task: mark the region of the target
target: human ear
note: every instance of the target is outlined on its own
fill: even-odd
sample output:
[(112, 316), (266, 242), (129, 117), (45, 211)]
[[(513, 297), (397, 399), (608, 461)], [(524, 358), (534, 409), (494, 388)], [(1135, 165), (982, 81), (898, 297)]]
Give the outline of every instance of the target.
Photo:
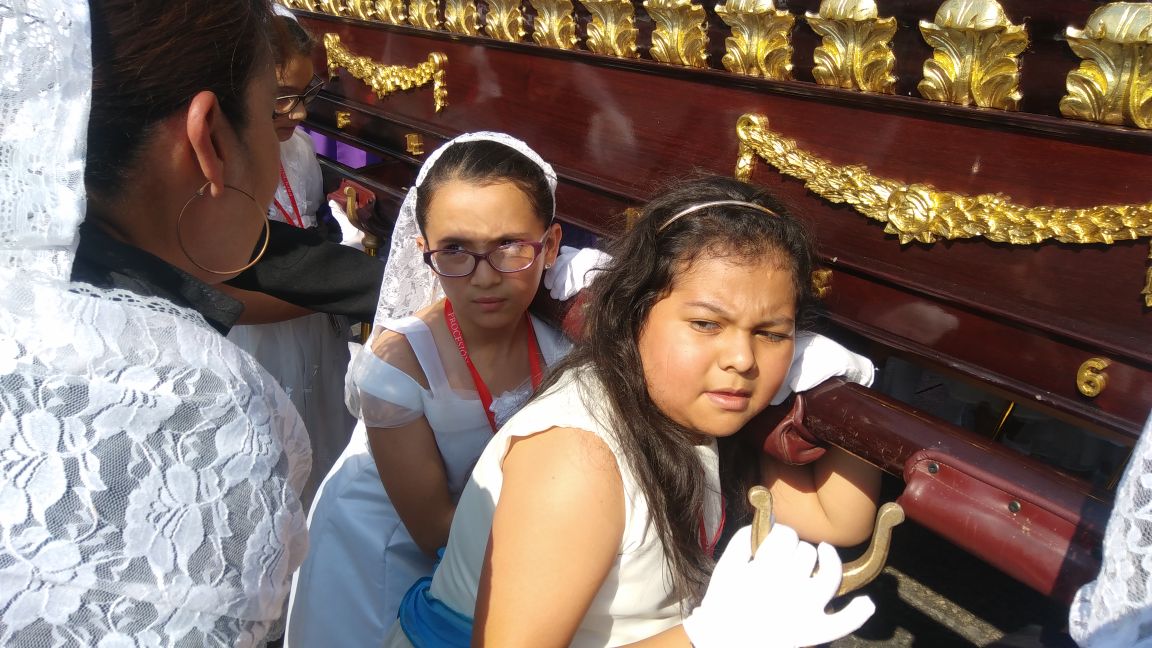
[(562, 226), (558, 223), (553, 223), (549, 228), (549, 234), (546, 245), (545, 254), (545, 260), (548, 265), (554, 264), (559, 252), (562, 236)]
[(426, 251), (426, 242), (423, 236), (418, 236), (416, 239), (416, 244), (421, 253)]
[(185, 127), (192, 151), (203, 177), (209, 183), (212, 197), (219, 197), (224, 190), (224, 155), (218, 137), (217, 130), (222, 127), (222, 122), (226, 122), (216, 95), (209, 91), (201, 91), (192, 98), (188, 108)]

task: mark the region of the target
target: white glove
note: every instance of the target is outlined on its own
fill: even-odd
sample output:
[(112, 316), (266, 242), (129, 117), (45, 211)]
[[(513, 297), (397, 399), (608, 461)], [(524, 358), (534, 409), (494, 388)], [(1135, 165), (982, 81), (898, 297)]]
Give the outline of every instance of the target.
[(545, 272), (543, 279), (544, 286), (549, 289), (552, 298), (561, 301), (565, 301), (576, 295), (580, 290), (589, 285), (602, 268), (606, 267), (612, 260), (612, 256), (594, 248), (579, 249), (568, 246), (562, 246), (553, 266)]
[(340, 244), (363, 251), (364, 250), (363, 243), (364, 232), (355, 227), (350, 221), (347, 216), (342, 205), (337, 201), (333, 200), (329, 200), (329, 207), (334, 218), (340, 227), (342, 240)]
[[(876, 610), (868, 596), (858, 596), (840, 611), (827, 615), (825, 607), (834, 596), (841, 582), (842, 566), (835, 549), (824, 542), (817, 547), (799, 540), (795, 530), (777, 523), (751, 558), (751, 527), (746, 526), (735, 534), (716, 566), (703, 601), (683, 622), (683, 628), (695, 648), (792, 648), (822, 644), (844, 636), (858, 629)], [(818, 556), (819, 569), (813, 575)]]
[(794, 357), (785, 381), (771, 401), (772, 406), (782, 402), (793, 392), (805, 391), (814, 387), (833, 377), (842, 377), (846, 380), (869, 387), (873, 382), (875, 371), (874, 365), (868, 358), (850, 351), (836, 342), (824, 336), (812, 333), (801, 333), (796, 336)]

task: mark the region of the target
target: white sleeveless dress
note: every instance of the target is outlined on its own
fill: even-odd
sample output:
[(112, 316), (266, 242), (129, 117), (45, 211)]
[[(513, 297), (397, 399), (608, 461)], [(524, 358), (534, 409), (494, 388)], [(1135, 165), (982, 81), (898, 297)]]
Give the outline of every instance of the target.
[[(502, 464), (512, 439), (529, 436), (557, 426), (591, 431), (602, 439), (615, 455), (622, 480), (625, 499), (625, 526), (617, 558), (570, 644), (574, 648), (619, 646), (653, 636), (682, 622), (680, 602), (672, 596), (664, 550), (651, 521), (646, 499), (620, 451), (615, 436), (601, 421), (607, 420), (599, 408), (605, 401), (602, 387), (588, 371), (570, 371), (548, 393), (528, 404), (502, 427), (481, 456), (462, 495), (453, 520), (447, 551), (433, 578), (429, 593), (452, 609), (468, 617), (473, 616), (480, 576), (494, 514), (502, 489)], [(712, 494), (706, 501), (705, 525), (711, 538), (721, 524), (721, 503), (717, 452), (714, 439), (710, 444), (697, 447), (697, 454), (704, 467)], [(410, 645), (397, 624), (385, 646)]]
[[(382, 485), (368, 443), (365, 421), (372, 427), (397, 427), (424, 415), (431, 428), (443, 459), (452, 498), (457, 500), (477, 459), (494, 435), (475, 390), (456, 389), (448, 383), (441, 358), (427, 325), (415, 316), (386, 322), (385, 328), (404, 335), (411, 346), (430, 387), (426, 390), (408, 375), (370, 353), (360, 353), (351, 372), (361, 399), (358, 405), (363, 419), (357, 424), (352, 439), (319, 489), (309, 519), (309, 554), (294, 580), (285, 645), (294, 648), (379, 646), (395, 620), (402, 596), (416, 580), (432, 574), (434, 564), (411, 538)], [(562, 334), (534, 318), (532, 322), (542, 356), (551, 365), (569, 350), (570, 344)], [(505, 410), (519, 406), (530, 394), (529, 383), (524, 388), (497, 397), (492, 405), (500, 420)]]

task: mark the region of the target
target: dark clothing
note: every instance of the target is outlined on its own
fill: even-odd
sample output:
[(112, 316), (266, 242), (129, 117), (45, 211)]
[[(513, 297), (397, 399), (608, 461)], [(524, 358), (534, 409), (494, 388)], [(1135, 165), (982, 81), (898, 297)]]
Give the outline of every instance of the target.
[(266, 254), (255, 266), (226, 283), (237, 288), (265, 293), (287, 302), (319, 312), (347, 316), (356, 321), (371, 322), (376, 311), (385, 263), (353, 248), (330, 242), (317, 228), (303, 229), (278, 221), (270, 221), (271, 237)]
[(99, 288), (121, 289), (144, 296), (160, 297), (182, 307), (193, 309), (203, 315), (209, 324), (222, 334), (227, 334), (245, 309), (242, 303), (155, 256), (142, 250), (112, 238), (90, 222), (83, 222), (79, 229), (79, 241), (71, 277), (73, 281), (90, 284)]
[[(380, 260), (348, 247), (328, 241), (317, 229), (301, 229), (282, 222), (270, 221), (270, 240), (266, 253), (256, 265), (226, 283), (238, 288), (264, 293), (285, 301), (314, 311), (347, 316), (359, 321), (371, 322), (376, 309), (384, 265)], [(149, 253), (114, 239), (89, 222), (80, 225), (79, 243), (71, 279), (103, 288), (119, 288), (142, 295), (160, 297), (198, 312), (217, 330), (226, 335), (244, 310), (242, 303)]]

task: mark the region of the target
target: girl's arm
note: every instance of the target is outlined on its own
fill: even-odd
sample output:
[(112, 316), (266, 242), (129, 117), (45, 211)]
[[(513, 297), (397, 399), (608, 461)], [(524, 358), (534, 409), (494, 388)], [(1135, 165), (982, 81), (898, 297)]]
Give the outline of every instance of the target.
[(835, 446), (830, 446), (824, 456), (811, 464), (799, 466), (787, 465), (767, 455), (761, 456), (761, 470), (762, 482), (773, 493), (773, 506), (776, 520), (795, 529), (802, 540), (810, 542), (826, 542), (839, 546), (851, 546), (863, 542), (869, 538), (873, 529), (880, 484), (880, 471), (871, 465)]
[(624, 491), (615, 458), (603, 441), (590, 432), (565, 427), (514, 440), (503, 462), (503, 484), (496, 508), (480, 581), (474, 622), (473, 645), (504, 648), (568, 646), (617, 557), (624, 530)]
[[(430, 557), (435, 557), (437, 550), (446, 545), (455, 508), (448, 485), (448, 480), (440, 450), (426, 418), (422, 416), (396, 427), (367, 427), (369, 443), (381, 481), (404, 526), (422, 551)], [(384, 332), (373, 346), (373, 352), (382, 360), (410, 376), (424, 376), (416, 357), (404, 336), (393, 332)]]

